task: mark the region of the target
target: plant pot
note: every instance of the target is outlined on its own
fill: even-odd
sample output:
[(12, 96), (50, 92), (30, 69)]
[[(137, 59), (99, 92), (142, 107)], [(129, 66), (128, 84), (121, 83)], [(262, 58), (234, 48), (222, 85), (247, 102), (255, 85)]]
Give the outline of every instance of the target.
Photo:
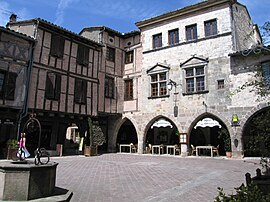
[(232, 156), (232, 152), (230, 152), (226, 151), (226, 156), (227, 158), (231, 158)]
[(85, 146), (84, 149), (84, 155), (88, 157), (90, 156), (94, 156), (97, 155), (98, 151), (97, 153), (97, 146)]
[(10, 147), (8, 147), (7, 150), (7, 159), (10, 160), (16, 160), (17, 158), (17, 152), (18, 148)]

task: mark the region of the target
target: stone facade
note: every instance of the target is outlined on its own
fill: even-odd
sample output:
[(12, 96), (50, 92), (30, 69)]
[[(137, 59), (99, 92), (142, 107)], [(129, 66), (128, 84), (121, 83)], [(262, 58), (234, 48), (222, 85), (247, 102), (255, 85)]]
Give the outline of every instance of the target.
[[(136, 129), (138, 140), (138, 152), (143, 154), (146, 143), (147, 132), (153, 123), (161, 117), (164, 117), (174, 124), (179, 132), (183, 132), (192, 135), (191, 132), (195, 124), (204, 117), (214, 117), (224, 124), (230, 134), (233, 154), (234, 157), (242, 157), (243, 153), (242, 140), (242, 131), (246, 121), (260, 106), (264, 104), (257, 101), (255, 97), (247, 89), (239, 94), (231, 94), (237, 88), (250, 79), (250, 70), (239, 73), (234, 73), (236, 66), (243, 62), (244, 58), (238, 59), (238, 64), (233, 60), (229, 54), (249, 48), (260, 43), (260, 37), (248, 14), (246, 7), (234, 1), (212, 1), (204, 2), (159, 16), (136, 23), (141, 31), (141, 42), (142, 56), (136, 60), (142, 60), (140, 82), (138, 87), (140, 93), (138, 99), (139, 107), (137, 111), (131, 112), (125, 110), (122, 118), (114, 131), (112, 144), (115, 144), (116, 138), (119, 129), (125, 120), (130, 120)], [(185, 69), (203, 65), (205, 73), (205, 90), (201, 93), (186, 93), (187, 89), (185, 77)], [(174, 90), (168, 91), (165, 96), (151, 97), (151, 73), (166, 72), (166, 83), (172, 80), (177, 83)], [(217, 23), (217, 33), (211, 37), (205, 36), (205, 22), (212, 20), (215, 19)], [(186, 26), (197, 24), (197, 40), (191, 41), (187, 41), (186, 36)], [(168, 31), (178, 29), (179, 37), (179, 42), (174, 45), (169, 45)], [(157, 34), (162, 34), (162, 46), (159, 48), (153, 48), (153, 36)], [(237, 114), (241, 122), (240, 127), (231, 127), (232, 114)], [(224, 87), (218, 90), (218, 81), (224, 81)], [(177, 116), (175, 116), (174, 106), (178, 106)], [(251, 61), (243, 64), (253, 63)], [(237, 145), (233, 143), (237, 140)]]

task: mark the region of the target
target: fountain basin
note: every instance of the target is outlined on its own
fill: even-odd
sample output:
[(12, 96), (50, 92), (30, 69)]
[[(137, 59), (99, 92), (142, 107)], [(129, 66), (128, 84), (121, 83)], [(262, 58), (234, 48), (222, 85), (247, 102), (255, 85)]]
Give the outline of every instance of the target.
[(54, 162), (50, 162), (45, 165), (35, 165), (33, 161), (29, 161), (18, 163), (10, 161), (4, 161), (0, 163), (0, 200), (11, 201), (24, 201), (41, 198), (47, 197), (52, 195), (54, 191), (55, 187), (56, 175), (56, 170), (58, 163)]

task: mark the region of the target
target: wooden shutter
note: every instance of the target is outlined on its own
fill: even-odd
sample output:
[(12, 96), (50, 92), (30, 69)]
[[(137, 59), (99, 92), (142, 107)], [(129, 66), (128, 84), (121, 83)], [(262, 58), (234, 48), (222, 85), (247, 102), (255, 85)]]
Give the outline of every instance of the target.
[(82, 81), (82, 90), (81, 94), (82, 92), (81, 97), (81, 101), (80, 99), (81, 103), (86, 103), (86, 99), (87, 89), (87, 81), (83, 80), (85, 81)]
[(58, 100), (60, 99), (61, 89), (61, 75), (57, 74), (56, 75), (55, 87), (54, 92), (55, 94), (54, 97), (57, 101)]
[(55, 78), (55, 74), (53, 73), (47, 73), (46, 83), (45, 96), (48, 99), (54, 99), (54, 92)]
[(6, 86), (6, 88), (5, 93), (6, 91), (6, 96), (5, 96), (7, 100), (14, 100), (14, 96), (16, 87), (16, 82), (17, 74), (12, 72), (9, 72), (8, 75)]

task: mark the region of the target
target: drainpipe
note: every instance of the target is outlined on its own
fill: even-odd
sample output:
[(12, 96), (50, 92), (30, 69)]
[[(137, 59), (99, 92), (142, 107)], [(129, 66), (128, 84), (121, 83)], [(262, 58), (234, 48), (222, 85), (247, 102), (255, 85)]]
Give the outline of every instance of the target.
[(25, 81), (26, 81), (25, 94), (24, 102), (23, 103), (23, 107), (19, 116), (17, 127), (17, 138), (19, 141), (20, 135), (20, 128), (22, 119), (27, 115), (28, 109), (28, 101), (29, 91), (31, 75), (33, 62), (34, 50), (36, 42), (33, 42), (30, 49), (30, 58), (29, 63), (27, 69)]

